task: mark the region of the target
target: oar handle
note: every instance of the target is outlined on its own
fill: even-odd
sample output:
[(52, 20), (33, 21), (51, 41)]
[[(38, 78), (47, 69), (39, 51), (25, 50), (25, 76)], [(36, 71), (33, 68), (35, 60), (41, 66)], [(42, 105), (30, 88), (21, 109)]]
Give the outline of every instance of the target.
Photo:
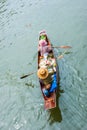
[[(61, 45), (63, 46), (52, 46), (52, 48), (73, 48), (71, 46), (67, 46)], [(36, 73), (36, 71), (25, 75), (19, 78), (21, 79), (25, 78), (35, 73)], [(64, 54), (68, 51), (65, 51), (62, 53), (63, 54), (59, 56), (58, 59), (59, 59), (63, 58)]]

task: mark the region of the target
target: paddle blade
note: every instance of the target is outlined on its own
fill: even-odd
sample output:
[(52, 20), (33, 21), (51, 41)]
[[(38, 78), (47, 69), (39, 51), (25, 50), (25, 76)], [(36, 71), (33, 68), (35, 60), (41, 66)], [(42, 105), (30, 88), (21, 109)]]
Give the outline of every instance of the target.
[(61, 45), (63, 46), (55, 46), (52, 48), (62, 48), (66, 49), (69, 48), (73, 48), (71, 46), (67, 46)]
[(30, 75), (25, 75), (21, 77), (19, 78), (22, 79), (28, 77)]
[(19, 78), (21, 79), (25, 78), (35, 73), (36, 73), (36, 71), (25, 75)]
[(61, 56), (58, 56), (58, 60), (59, 59), (63, 58), (63, 55), (59, 55)]
[(60, 48), (73, 48), (70, 46), (60, 46)]

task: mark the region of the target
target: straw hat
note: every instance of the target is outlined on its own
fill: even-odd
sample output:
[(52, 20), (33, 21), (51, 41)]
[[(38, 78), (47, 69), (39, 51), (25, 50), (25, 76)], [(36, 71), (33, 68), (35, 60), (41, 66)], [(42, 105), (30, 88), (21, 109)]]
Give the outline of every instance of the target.
[(44, 68), (40, 68), (37, 73), (38, 77), (41, 79), (46, 79), (48, 76), (48, 70)]

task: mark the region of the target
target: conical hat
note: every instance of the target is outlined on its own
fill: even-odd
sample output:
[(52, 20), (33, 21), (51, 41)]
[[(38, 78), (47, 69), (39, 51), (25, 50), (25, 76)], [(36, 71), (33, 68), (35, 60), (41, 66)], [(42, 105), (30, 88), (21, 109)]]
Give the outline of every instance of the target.
[(38, 77), (41, 79), (46, 79), (48, 76), (48, 70), (44, 68), (40, 68), (37, 73)]

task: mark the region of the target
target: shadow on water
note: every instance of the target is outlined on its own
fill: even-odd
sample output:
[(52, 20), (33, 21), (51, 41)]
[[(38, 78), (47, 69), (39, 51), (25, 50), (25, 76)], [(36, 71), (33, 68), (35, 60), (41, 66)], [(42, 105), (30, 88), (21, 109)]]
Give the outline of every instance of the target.
[(59, 104), (59, 100), (60, 94), (62, 91), (61, 89), (61, 92), (58, 88), (56, 99), (57, 100), (56, 103), (57, 104), (56, 108), (50, 109), (49, 112), (50, 114), (49, 119), (50, 125), (51, 125), (56, 122), (61, 122), (62, 120), (61, 109), (60, 111)]
[[(49, 119), (50, 125), (51, 125), (56, 122), (61, 122), (62, 121), (62, 117), (61, 112), (59, 105), (59, 98), (61, 95), (59, 94), (63, 93), (63, 90), (60, 90), (60, 82), (59, 69), (58, 62), (57, 64), (57, 79), (58, 85), (56, 95), (56, 108), (50, 109), (49, 112), (50, 114)], [(55, 56), (56, 60), (57, 62), (57, 59)]]

